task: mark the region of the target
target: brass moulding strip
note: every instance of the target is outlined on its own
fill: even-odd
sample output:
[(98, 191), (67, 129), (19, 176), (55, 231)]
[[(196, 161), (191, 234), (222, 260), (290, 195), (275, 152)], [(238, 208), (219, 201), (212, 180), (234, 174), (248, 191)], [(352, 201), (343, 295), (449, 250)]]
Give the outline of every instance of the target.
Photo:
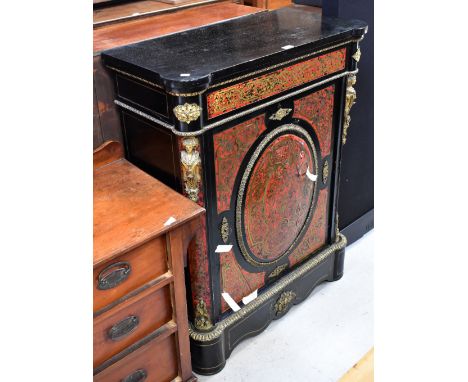
[(173, 131), (173, 132), (178, 135), (182, 135), (176, 131), (174, 125), (172, 125), (154, 117), (135, 108), (125, 103), (118, 100), (114, 100), (114, 103), (119, 106), (127, 110), (131, 111), (140, 116), (146, 119), (156, 123), (168, 129)]
[(205, 133), (206, 131), (232, 121), (238, 118), (274, 104), (307, 91), (324, 84), (349, 75), (358, 73), (358, 69), (351, 71), (346, 71), (302, 88), (258, 105), (243, 111), (202, 127), (200, 130), (192, 132), (181, 132), (176, 130), (174, 125), (169, 124), (137, 109), (118, 100), (114, 100), (114, 103), (122, 107), (123, 108), (133, 112), (144, 118), (171, 130), (176, 136), (197, 136)]
[(224, 330), (230, 327), (251, 313), (265, 303), (271, 298), (281, 292), (294, 282), (316, 267), (337, 251), (342, 250), (347, 245), (347, 239), (343, 234), (339, 233), (335, 242), (319, 252), (311, 259), (290, 273), (279, 280), (271, 287), (251, 302), (239, 310), (223, 320), (217, 323), (211, 331), (207, 332), (200, 332), (196, 330), (191, 326), (189, 328), (189, 335), (193, 340), (201, 342), (207, 342), (212, 341), (218, 338), (223, 334)]
[(106, 67), (116, 72), (129, 77), (145, 83), (158, 88), (164, 90), (164, 87), (160, 85), (153, 82), (149, 81), (137, 76), (121, 70), (111, 66), (108, 66)]

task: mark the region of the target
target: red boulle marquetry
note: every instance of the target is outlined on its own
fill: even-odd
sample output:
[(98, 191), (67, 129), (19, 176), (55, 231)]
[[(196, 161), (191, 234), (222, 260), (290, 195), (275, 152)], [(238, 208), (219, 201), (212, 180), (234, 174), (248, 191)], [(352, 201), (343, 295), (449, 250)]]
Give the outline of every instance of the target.
[(213, 92), (207, 95), (208, 118), (213, 118), (231, 111), (278, 94), (282, 92), (293, 88), (344, 69), (346, 57), (346, 49), (342, 48), (333, 52), (324, 54), (313, 58), (272, 72), (252, 79), (229, 86)]
[(244, 219), (246, 242), (253, 255), (261, 261), (274, 261), (287, 251), (304, 225), (312, 205), (314, 187), (314, 182), (310, 181), (306, 175), (308, 168), (313, 169), (315, 159), (305, 141), (301, 138), (292, 134), (285, 134), (275, 139), (264, 151), (257, 161), (252, 171), (246, 192)]
[[(124, 117), (126, 145), (129, 159), (205, 208), (205, 218), (189, 248), (187, 289), (191, 291), (190, 328), (191, 351), (194, 370), (201, 374), (214, 374), (222, 369), (232, 351), (243, 339), (260, 332), (273, 320), (284, 316), (291, 307), (304, 300), (320, 282), (338, 280), (343, 274), (346, 239), (337, 229), (337, 193), (343, 136), (349, 117), (345, 102), (352, 102), (352, 86), (357, 70), (358, 45), (367, 28), (364, 22), (334, 19), (288, 7), (270, 12), (262, 12), (102, 52), (102, 58), (117, 80), (124, 78), (137, 84), (116, 100)], [(223, 299), (222, 292), (227, 292), (240, 306), (240, 311), (233, 311)], [(157, 103), (147, 93), (148, 84), (165, 96)], [(257, 289), (259, 294), (245, 305), (242, 300)]]
[(265, 117), (262, 115), (257, 117), (253, 118), (230, 129), (222, 131), (213, 135), (213, 141), (214, 145), (217, 205), (218, 213), (229, 209), (235, 178), (242, 161), (253, 143), (265, 129)]
[(320, 144), (320, 148), (323, 156), (329, 155), (330, 151), (332, 135), (331, 136), (333, 118), (335, 85), (333, 85), (313, 93), (307, 96), (294, 101), (294, 117), (304, 119), (311, 125), (312, 125), (318, 137)]
[[(223, 292), (227, 292), (236, 302), (240, 302), (242, 298), (250, 294), (264, 285), (264, 281), (266, 272), (251, 273), (246, 270), (239, 264), (232, 250), (228, 252), (220, 254), (221, 284)], [(224, 299), (221, 300), (221, 309), (223, 313), (230, 309)]]

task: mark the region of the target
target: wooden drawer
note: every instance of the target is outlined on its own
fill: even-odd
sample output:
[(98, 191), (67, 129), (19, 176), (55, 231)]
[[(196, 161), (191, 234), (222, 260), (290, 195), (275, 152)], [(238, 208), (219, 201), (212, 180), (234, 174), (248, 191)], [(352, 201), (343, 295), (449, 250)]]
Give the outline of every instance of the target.
[(130, 292), (142, 286), (151, 280), (160, 276), (167, 271), (167, 259), (165, 237), (161, 236), (94, 269), (93, 279), (94, 297), (94, 312), (99, 310)]
[[(148, 343), (102, 371), (94, 376), (94, 382), (121, 382), (126, 381), (167, 382), (171, 381), (177, 377), (178, 371), (175, 334), (172, 334), (165, 338), (157, 338)], [(146, 373), (146, 379), (142, 378)]]
[(129, 299), (97, 317), (94, 320), (94, 359), (93, 366), (95, 367), (99, 365), (135, 342), (143, 338), (172, 319), (172, 312), (170, 292), (170, 285), (166, 284), (165, 286), (161, 287), (157, 285), (149, 288), (136, 296)]

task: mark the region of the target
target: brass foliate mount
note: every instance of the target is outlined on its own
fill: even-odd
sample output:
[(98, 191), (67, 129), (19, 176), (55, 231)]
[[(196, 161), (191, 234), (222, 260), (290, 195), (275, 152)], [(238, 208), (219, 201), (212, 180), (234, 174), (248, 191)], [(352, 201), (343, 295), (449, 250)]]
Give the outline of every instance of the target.
[(201, 160), (199, 150), (199, 140), (195, 137), (182, 139), (182, 145), (184, 149), (181, 153), (182, 178), (184, 183), (184, 190), (187, 196), (194, 202), (198, 202), (199, 198), (199, 191), (201, 180)]
[(358, 47), (356, 51), (352, 56), (353, 59), (357, 62), (359, 62), (361, 55), (361, 51), (359, 47)]
[(329, 174), (329, 165), (328, 160), (325, 160), (323, 164), (322, 171), (322, 183), (325, 185), (327, 182)]
[(346, 143), (348, 130), (350, 124), (351, 118), (349, 114), (352, 107), (355, 103), (357, 97), (356, 92), (353, 86), (356, 82), (356, 75), (352, 74), (348, 76), (347, 80), (346, 97), (345, 102), (344, 119), (342, 139), (342, 144), (344, 145)]
[(268, 276), (268, 278), (274, 278), (278, 276), (285, 271), (288, 267), (288, 263), (285, 263), (275, 268)]
[(293, 291), (284, 291), (280, 296), (276, 302), (274, 306), (275, 314), (277, 316), (279, 316), (287, 312), (293, 304), (294, 300), (296, 297), (296, 293)]
[(211, 321), (209, 315), (206, 305), (203, 299), (200, 299), (197, 304), (195, 311), (195, 315), (194, 324), (195, 328), (199, 330), (210, 330), (213, 326)]
[(291, 108), (280, 108), (276, 113), (272, 114), (269, 118), (271, 120), (281, 120), (289, 114), (292, 110)]
[(223, 217), (220, 228), (220, 233), (224, 244), (227, 244), (229, 237), (229, 225), (228, 221), (226, 217)]
[(198, 105), (194, 103), (185, 103), (185, 104), (174, 107), (173, 111), (176, 118), (181, 122), (183, 122), (189, 124), (193, 121), (197, 120), (200, 116), (201, 112), (201, 107)]

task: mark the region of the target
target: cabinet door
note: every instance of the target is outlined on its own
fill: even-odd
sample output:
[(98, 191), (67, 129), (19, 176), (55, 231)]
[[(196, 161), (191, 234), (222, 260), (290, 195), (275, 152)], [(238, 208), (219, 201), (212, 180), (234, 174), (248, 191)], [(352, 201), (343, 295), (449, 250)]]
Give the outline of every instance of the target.
[[(290, 268), (310, 257), (314, 252), (327, 243), (329, 230), (330, 182), (331, 178), (335, 85), (331, 85), (299, 98), (285, 101), (257, 116), (213, 134), (214, 161), (217, 217), (213, 231), (218, 231), (214, 244), (231, 244), (233, 249), (219, 254), (219, 279), (221, 292), (228, 292), (237, 303), (245, 296), (275, 280)], [(221, 301), (221, 312), (229, 309), (225, 302)]]

